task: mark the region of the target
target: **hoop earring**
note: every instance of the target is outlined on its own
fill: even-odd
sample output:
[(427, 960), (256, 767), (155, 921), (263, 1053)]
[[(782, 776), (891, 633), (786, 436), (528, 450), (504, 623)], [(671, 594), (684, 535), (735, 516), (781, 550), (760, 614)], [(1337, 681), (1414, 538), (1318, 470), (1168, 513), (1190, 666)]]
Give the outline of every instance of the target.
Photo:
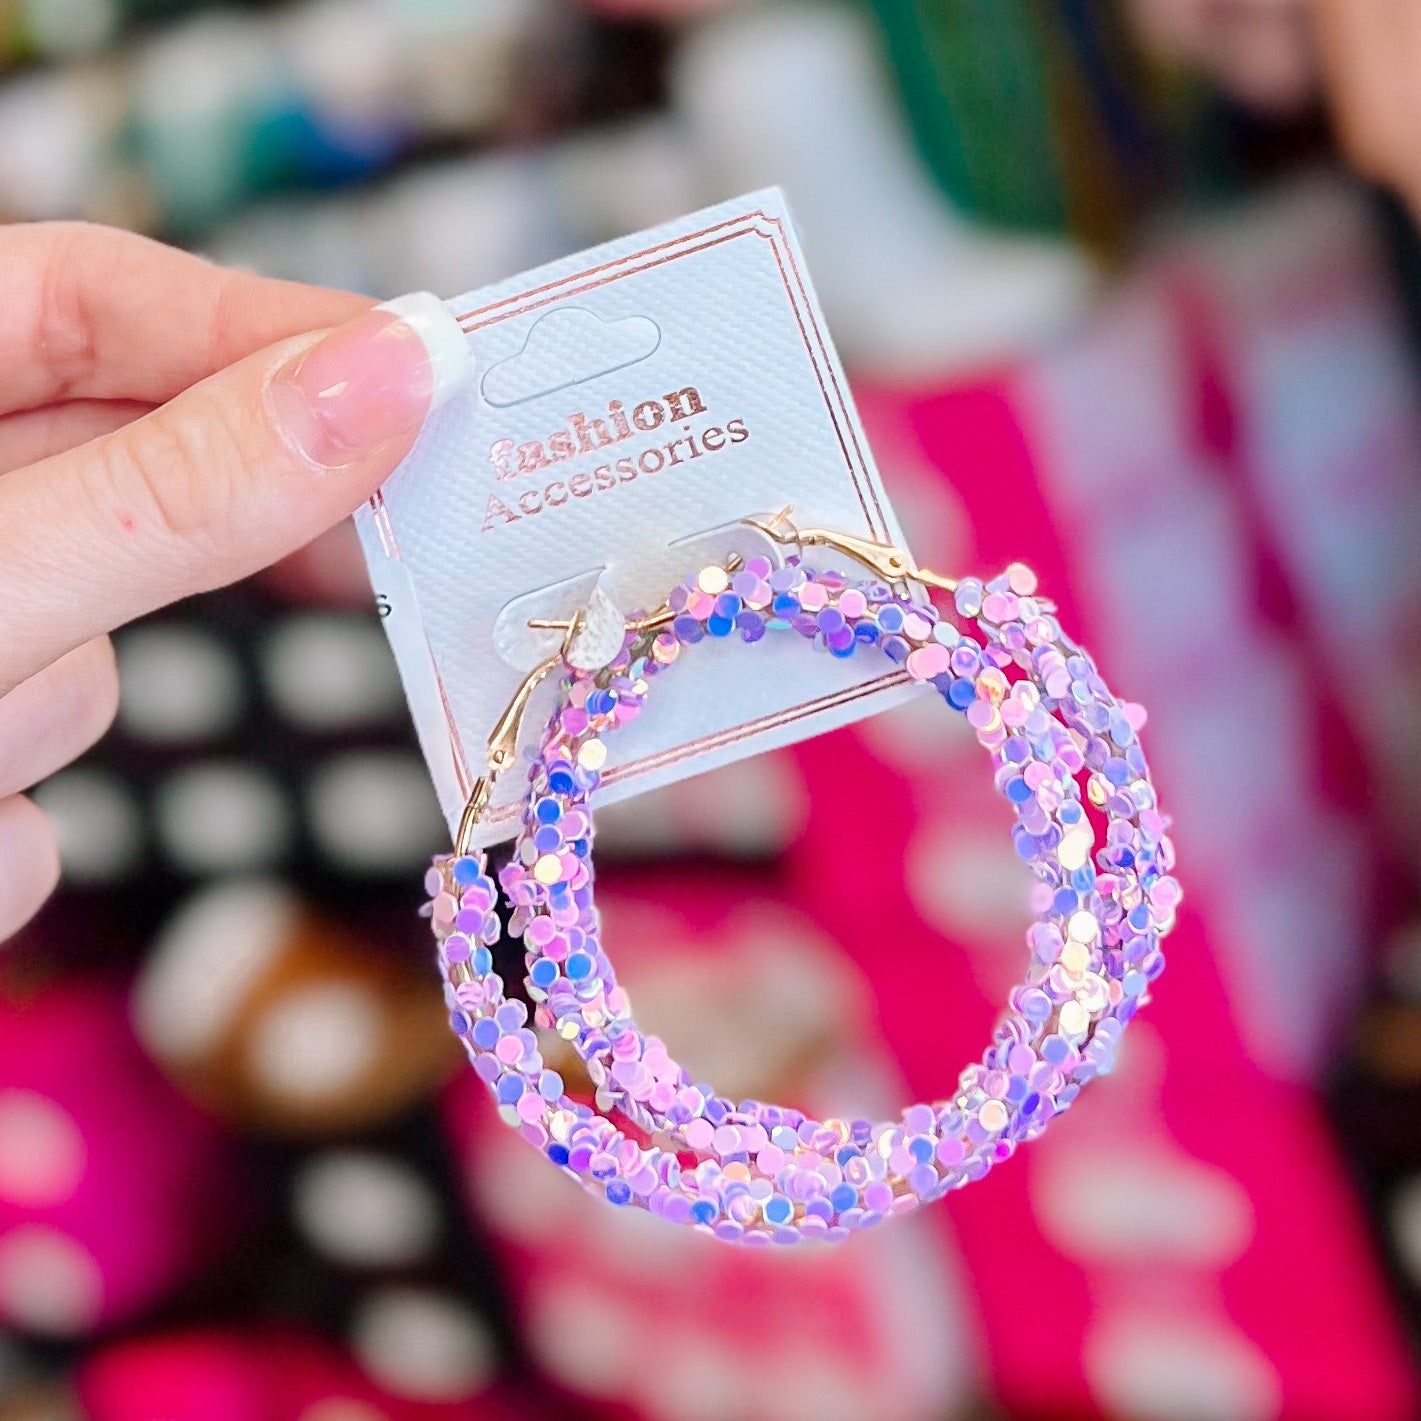
[[(827, 546), (866, 563), (876, 576), (864, 582), (806, 568), (796, 554), (775, 570), (765, 558), (705, 568), (673, 589), (662, 609), (630, 623), (620, 655), (599, 672), (569, 669), (534, 758), (520, 836), (501, 881), (526, 950), (526, 986), (540, 1028), (555, 1031), (578, 1052), (596, 1088), (596, 1111), (569, 1098), (558, 1073), (546, 1069), (523, 1002), (506, 998), (489, 949), (499, 934), (496, 891), (483, 855), (460, 852), (430, 870), (434, 923), (454, 1026), (506, 1120), (591, 1191), (731, 1240), (758, 1243), (841, 1238), (982, 1177), (1066, 1109), (1087, 1080), (1110, 1069), (1116, 1043), (1164, 965), (1159, 946), (1179, 903), (1172, 848), (1138, 740), (1139, 713), (1110, 694), (1086, 653), (1065, 637), (1029, 570), (1018, 563), (992, 582), (947, 579), (912, 565), (902, 551), (818, 529), (796, 531), (784, 511), (769, 521), (747, 520), (780, 544)], [(965, 1069), (951, 1098), (910, 1106), (897, 1121), (813, 1120), (794, 1109), (753, 1101), (732, 1102), (692, 1080), (659, 1040), (641, 1033), (603, 945), (593, 891), (591, 795), (598, 785), (608, 736), (641, 711), (654, 678), (705, 636), (757, 642), (770, 632), (792, 631), (837, 657), (875, 647), (965, 715), (993, 760), (997, 787), (1017, 811), (1012, 842), (1039, 879), (1043, 906), (1027, 936), (1031, 960), (981, 1060)], [(952, 592), (954, 613), (975, 635), (888, 585), (910, 579)], [(653, 1137), (645, 1148), (606, 1116), (613, 1109)], [(696, 1154), (695, 1168), (683, 1168), (678, 1154)], [(1106, 828), (1097, 844), (1091, 809)]]

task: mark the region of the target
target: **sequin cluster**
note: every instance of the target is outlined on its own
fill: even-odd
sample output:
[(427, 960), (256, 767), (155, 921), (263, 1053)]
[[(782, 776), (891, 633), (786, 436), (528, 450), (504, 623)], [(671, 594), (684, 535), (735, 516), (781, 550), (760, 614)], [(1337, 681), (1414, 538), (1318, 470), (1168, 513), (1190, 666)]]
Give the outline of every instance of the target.
[[(655, 635), (630, 633), (617, 660), (599, 672), (570, 672), (534, 759), (520, 838), (500, 880), (526, 948), (526, 990), (539, 1028), (557, 1032), (580, 1056), (596, 1089), (594, 1109), (569, 1097), (559, 1073), (546, 1068), (523, 1001), (507, 999), (489, 949), (499, 936), (498, 893), (482, 855), (437, 860), (428, 880), (451, 1021), (506, 1121), (591, 1192), (733, 1240), (756, 1243), (842, 1238), (979, 1178), (1066, 1109), (1087, 1080), (1110, 1069), (1116, 1042), (1165, 964), (1159, 947), (1180, 899), (1171, 846), (1137, 737), (1141, 714), (1110, 695), (1089, 657), (1064, 636), (1031, 571), (1018, 563), (990, 583), (965, 578), (956, 589), (954, 610), (967, 632), (932, 607), (905, 600), (883, 583), (756, 558), (733, 574), (711, 565), (672, 590), (670, 626)], [(897, 1121), (814, 1120), (797, 1110), (752, 1100), (732, 1101), (690, 1078), (659, 1039), (641, 1033), (603, 945), (593, 894), (591, 796), (599, 782), (608, 736), (639, 713), (654, 677), (705, 637), (759, 641), (769, 631), (796, 633), (830, 655), (845, 657), (873, 646), (966, 717), (993, 760), (996, 786), (1016, 811), (1012, 842), (1038, 878), (1039, 916), (1028, 932), (1029, 965), (980, 1063), (965, 1068), (951, 1099), (909, 1106)], [(646, 1146), (607, 1115), (614, 1111), (650, 1135)], [(1105, 828), (1099, 845), (1088, 804)]]

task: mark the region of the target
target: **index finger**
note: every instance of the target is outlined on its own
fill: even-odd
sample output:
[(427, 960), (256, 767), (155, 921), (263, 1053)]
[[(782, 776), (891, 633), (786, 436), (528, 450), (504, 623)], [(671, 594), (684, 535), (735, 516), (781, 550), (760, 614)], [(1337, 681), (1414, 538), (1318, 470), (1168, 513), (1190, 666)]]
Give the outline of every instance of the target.
[(75, 398), (161, 403), (234, 361), (284, 338), (347, 321), (373, 303), (366, 297), (220, 268), (200, 258), (128, 232), (82, 223), (59, 222), (0, 226), (0, 414)]

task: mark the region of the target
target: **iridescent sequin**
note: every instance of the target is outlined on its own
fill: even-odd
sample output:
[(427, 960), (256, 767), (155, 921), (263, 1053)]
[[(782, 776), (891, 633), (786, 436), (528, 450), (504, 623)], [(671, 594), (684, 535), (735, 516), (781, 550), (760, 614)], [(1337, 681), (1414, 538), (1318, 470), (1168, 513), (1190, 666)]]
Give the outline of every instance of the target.
[[(501, 879), (513, 931), (523, 937), (534, 1024), (573, 1044), (596, 1089), (596, 1109), (567, 1097), (561, 1076), (546, 1068), (522, 1002), (507, 1000), (489, 949), (498, 938), (497, 893), (482, 855), (436, 860), (427, 883), (452, 1024), (508, 1124), (591, 1191), (620, 1207), (639, 1208), (730, 1241), (794, 1243), (806, 1238), (837, 1239), (978, 1179), (1067, 1108), (1087, 1080), (1109, 1070), (1117, 1041), (1164, 965), (1159, 946), (1179, 903), (1172, 848), (1137, 739), (1144, 712), (1111, 696), (1087, 655), (1062, 633), (1030, 570), (1016, 563), (991, 583), (962, 579), (953, 598), (962, 630), (878, 584), (754, 558), (732, 577), (717, 567), (703, 569), (672, 591), (673, 626), (656, 634), (629, 633), (620, 656), (600, 672), (570, 672), (533, 762), (521, 836)], [(1012, 843), (1040, 879), (1041, 916), (1028, 932), (1029, 965), (980, 1062), (967, 1067), (952, 1098), (910, 1106), (897, 1122), (814, 1120), (789, 1107), (725, 1098), (689, 1077), (660, 1040), (640, 1032), (604, 947), (594, 897), (588, 800), (600, 781), (608, 736), (639, 713), (655, 676), (706, 635), (758, 642), (770, 631), (794, 632), (823, 653), (846, 656), (873, 645), (965, 715), (993, 762), (997, 787), (1016, 813)], [(607, 1118), (613, 1109), (666, 1144), (643, 1146)], [(1105, 834), (1097, 839), (1081, 786)]]

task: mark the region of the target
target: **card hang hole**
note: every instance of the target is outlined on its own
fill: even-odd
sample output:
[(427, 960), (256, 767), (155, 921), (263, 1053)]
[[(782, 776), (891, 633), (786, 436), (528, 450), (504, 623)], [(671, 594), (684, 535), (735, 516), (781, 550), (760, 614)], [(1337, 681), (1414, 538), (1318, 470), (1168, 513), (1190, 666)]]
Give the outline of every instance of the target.
[(662, 337), (661, 328), (650, 317), (635, 315), (609, 321), (582, 307), (564, 305), (542, 316), (531, 328), (520, 351), (488, 368), (479, 385), (485, 402), (496, 408), (506, 408), (565, 389), (645, 361), (659, 348)]

